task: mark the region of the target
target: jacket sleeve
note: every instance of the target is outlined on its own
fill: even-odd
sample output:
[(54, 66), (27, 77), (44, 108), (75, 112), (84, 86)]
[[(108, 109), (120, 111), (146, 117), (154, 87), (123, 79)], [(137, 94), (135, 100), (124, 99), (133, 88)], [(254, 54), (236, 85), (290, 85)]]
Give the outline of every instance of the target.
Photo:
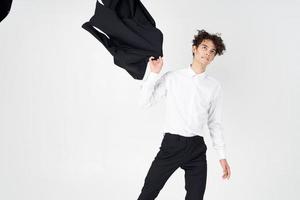
[(166, 97), (167, 93), (167, 78), (169, 74), (169, 72), (166, 73), (159, 78), (160, 75), (156, 73), (152, 72), (150, 72), (148, 76), (143, 81), (141, 86), (140, 87), (140, 94), (139, 103), (138, 101), (139, 106), (143, 108), (147, 108), (153, 105), (163, 98)]
[(222, 114), (223, 94), (222, 89), (220, 85), (218, 85), (218, 87), (215, 92), (212, 99), (208, 113), (208, 125), (209, 131), (213, 144), (214, 149), (218, 152), (218, 155), (220, 159), (224, 159), (226, 158), (225, 145), (223, 134), (222, 119)]

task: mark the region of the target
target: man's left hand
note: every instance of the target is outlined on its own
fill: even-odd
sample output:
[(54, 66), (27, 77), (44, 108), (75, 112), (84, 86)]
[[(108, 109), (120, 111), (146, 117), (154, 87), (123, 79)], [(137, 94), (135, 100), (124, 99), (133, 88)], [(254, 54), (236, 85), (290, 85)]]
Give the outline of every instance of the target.
[(229, 164), (228, 164), (226, 159), (222, 159), (221, 158), (220, 163), (223, 169), (223, 174), (222, 178), (225, 179), (229, 179), (231, 174), (231, 170), (230, 169)]

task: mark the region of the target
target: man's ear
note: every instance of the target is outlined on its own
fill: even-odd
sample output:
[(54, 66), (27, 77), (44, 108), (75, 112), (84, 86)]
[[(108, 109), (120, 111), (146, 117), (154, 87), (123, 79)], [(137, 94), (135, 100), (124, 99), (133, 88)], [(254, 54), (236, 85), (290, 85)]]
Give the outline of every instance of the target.
[(192, 51), (194, 54), (196, 50), (196, 46), (192, 45)]

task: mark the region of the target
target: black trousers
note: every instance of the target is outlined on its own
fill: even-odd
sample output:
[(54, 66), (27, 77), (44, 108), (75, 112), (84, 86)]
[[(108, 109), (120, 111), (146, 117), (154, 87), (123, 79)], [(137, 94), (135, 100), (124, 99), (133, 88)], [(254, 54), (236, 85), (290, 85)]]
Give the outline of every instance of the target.
[(158, 195), (161, 190), (168, 179), (174, 172), (179, 167), (185, 170), (185, 185), (186, 193), (185, 200), (202, 200), (204, 195), (206, 184), (207, 175), (207, 171), (206, 152), (207, 148), (205, 143), (203, 137), (200, 136), (186, 137), (179, 135), (169, 133), (165, 133), (164, 137), (161, 143), (160, 149), (153, 161), (145, 179), (144, 185), (138, 198), (138, 200), (154, 200)]

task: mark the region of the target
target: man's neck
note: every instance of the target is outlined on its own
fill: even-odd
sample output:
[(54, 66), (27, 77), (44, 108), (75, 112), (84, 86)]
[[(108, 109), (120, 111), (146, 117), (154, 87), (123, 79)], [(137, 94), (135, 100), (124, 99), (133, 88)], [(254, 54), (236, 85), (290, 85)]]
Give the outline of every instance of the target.
[(206, 70), (206, 66), (202, 65), (200, 64), (202, 63), (198, 63), (194, 61), (193, 62), (191, 65), (192, 68), (195, 73), (198, 74), (202, 73)]

